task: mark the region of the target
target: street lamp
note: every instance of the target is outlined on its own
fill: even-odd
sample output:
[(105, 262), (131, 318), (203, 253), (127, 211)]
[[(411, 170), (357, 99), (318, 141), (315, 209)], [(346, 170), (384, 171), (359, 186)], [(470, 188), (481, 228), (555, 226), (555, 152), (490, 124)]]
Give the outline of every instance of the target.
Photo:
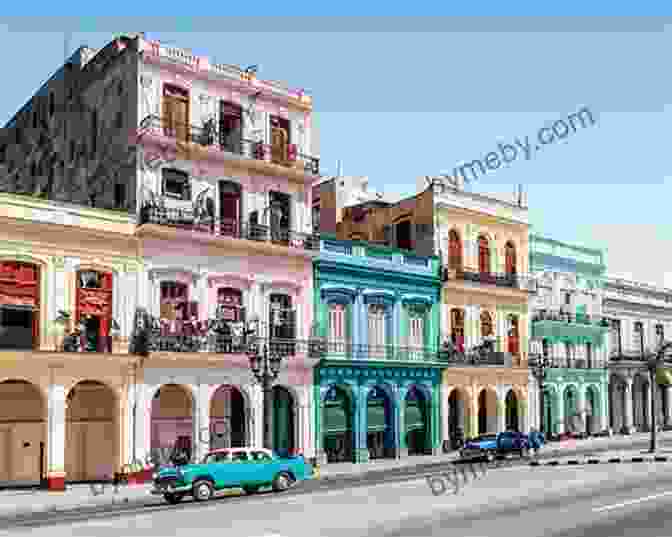
[(262, 342), (260, 347), (258, 334), (259, 320), (255, 318), (249, 321), (246, 333), (249, 343), (247, 347), (247, 353), (249, 358), (250, 368), (256, 380), (261, 384), (264, 396), (264, 414), (263, 418), (264, 438), (264, 448), (273, 449), (273, 431), (272, 427), (273, 407), (273, 383), (277, 378), (281, 367), (282, 355), (274, 348), (270, 348), (269, 342)]
[(650, 377), (651, 397), (651, 424), (650, 453), (655, 453), (657, 440), (656, 433), (657, 426), (656, 421), (657, 416), (656, 399), (657, 391), (656, 376), (657, 368), (664, 363), (665, 355), (669, 349), (672, 349), (672, 341), (661, 341), (655, 355), (650, 356), (647, 363)]
[(539, 425), (542, 432), (545, 432), (545, 427), (543, 426), (544, 406), (544, 390), (543, 383), (545, 376), (545, 371), (551, 364), (550, 357), (542, 355), (537, 357), (536, 361), (533, 364), (533, 370), (538, 380), (539, 390)]

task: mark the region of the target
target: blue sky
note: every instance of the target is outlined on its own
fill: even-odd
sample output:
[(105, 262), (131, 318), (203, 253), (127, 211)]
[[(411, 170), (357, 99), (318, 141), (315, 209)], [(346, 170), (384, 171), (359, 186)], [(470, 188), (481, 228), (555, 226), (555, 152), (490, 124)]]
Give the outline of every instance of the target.
[[(12, 84), (4, 83), (0, 119), (3, 125), (64, 59), (64, 35), (71, 31), (70, 52), (81, 44), (99, 47), (119, 32), (144, 31), (220, 62), (243, 65), (260, 64), (260, 78), (287, 81), (291, 87), (305, 87), (313, 95), (320, 141), (320, 155), (325, 173), (334, 173), (339, 158), (347, 175), (369, 175), (372, 188), (403, 193), (413, 193), (417, 176), (448, 172), (460, 163), (481, 158), (501, 144), (536, 135), (537, 130), (586, 106), (592, 111), (596, 123), (534, 153), (529, 161), (521, 156), (507, 166), (490, 173), (471, 187), (478, 192), (512, 192), (516, 182), (527, 186), (533, 230), (559, 240), (607, 249), (609, 273), (672, 287), (671, 234), (672, 167), (666, 153), (672, 103), (667, 53), (672, 45), (672, 18), (545, 18), (512, 16), (527, 10), (506, 5), (508, 17), (456, 18), (360, 17), (235, 17), (245, 14), (226, 8), (230, 17), (168, 19), (144, 16), (143, 8), (122, 0), (115, 5), (115, 12), (136, 12), (137, 18), (1, 18), (0, 45), (6, 52), (2, 60)], [(301, 13), (302, 2), (285, 7), (276, 3), (258, 10), (269, 15)], [(415, 15), (428, 15), (422, 3), (412, 4)], [(369, 5), (360, 8), (356, 15), (374, 15)], [(160, 12), (171, 13), (171, 2), (164, 2)], [(542, 6), (526, 13), (544, 15)], [(402, 14), (394, 8), (385, 9), (386, 14)], [(339, 5), (342, 14), (347, 10), (348, 2)], [(68, 8), (59, 8), (60, 15), (69, 15)], [(647, 5), (637, 3), (641, 15)], [(50, 15), (48, 5), (40, 14)]]

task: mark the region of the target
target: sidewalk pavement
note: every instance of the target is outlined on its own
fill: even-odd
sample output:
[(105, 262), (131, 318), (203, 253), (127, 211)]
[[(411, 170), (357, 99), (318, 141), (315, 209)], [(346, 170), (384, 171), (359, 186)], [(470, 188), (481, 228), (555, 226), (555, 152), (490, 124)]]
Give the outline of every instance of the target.
[[(68, 485), (66, 492), (52, 492), (41, 490), (8, 490), (0, 491), (0, 519), (18, 516), (28, 516), (35, 513), (62, 512), (90, 508), (103, 508), (107, 506), (122, 506), (127, 503), (129, 507), (141, 504), (155, 505), (164, 503), (163, 497), (150, 495), (151, 484), (117, 487), (109, 485)], [(639, 433), (625, 437), (604, 437), (548, 443), (543, 447), (539, 456), (540, 460), (565, 460), (581, 458), (580, 453), (595, 450), (603, 452), (589, 458), (607, 459), (620, 456), (625, 457), (624, 453), (635, 453), (631, 456), (642, 456), (644, 449), (643, 444), (648, 438), (648, 434)], [(381, 459), (362, 464), (346, 463), (333, 463), (320, 467), (318, 480), (327, 480), (359, 476), (371, 472), (377, 473), (398, 469), (407, 469), (426, 465), (447, 464), (459, 458), (457, 451), (451, 453), (433, 456), (412, 456), (401, 459)], [(661, 443), (669, 440), (672, 448), (672, 431), (658, 434)], [(230, 494), (237, 495), (242, 494), (235, 488)], [(672, 462), (672, 449), (668, 455)], [(640, 444), (637, 448), (632, 447), (635, 443)]]

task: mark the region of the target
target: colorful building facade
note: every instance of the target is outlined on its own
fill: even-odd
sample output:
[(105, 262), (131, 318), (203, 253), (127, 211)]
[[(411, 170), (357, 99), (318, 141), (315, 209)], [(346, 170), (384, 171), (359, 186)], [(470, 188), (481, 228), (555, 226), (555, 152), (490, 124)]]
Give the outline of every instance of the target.
[[(606, 268), (602, 251), (568, 244), (536, 235), (530, 235), (530, 266), (537, 280), (537, 292), (530, 305), (531, 325), (530, 352), (535, 362), (546, 359), (547, 365), (541, 379), (541, 370), (530, 369), (530, 415), (535, 426), (549, 435), (566, 433), (593, 434), (607, 430), (609, 411), (609, 388), (607, 334), (609, 326), (602, 313), (602, 284)], [(543, 382), (543, 411), (541, 415), (539, 381)]]
[(465, 191), (458, 182), (448, 183), (440, 179), (433, 181), (435, 226), (435, 249), (441, 252), (443, 264), (442, 325), (444, 336), (463, 354), (480, 349), (484, 359), (474, 365), (458, 362), (444, 371), (445, 404), (444, 440), (452, 439), (460, 428), (467, 437), (488, 432), (499, 432), (509, 429), (529, 431), (528, 406), (528, 300), (535, 287), (528, 273), (528, 222), (527, 207), (521, 198), (506, 200)]
[(657, 345), (672, 335), (672, 290), (640, 282), (610, 277), (603, 281), (603, 312), (609, 323), (608, 349), (609, 355), (609, 427), (616, 433), (630, 434), (637, 431), (649, 431), (651, 427), (651, 396), (656, 395), (657, 424), (666, 428), (672, 427), (672, 376), (669, 368), (658, 368), (655, 381), (656, 389), (652, 389), (645, 356), (656, 351)]
[(327, 353), (315, 369), (315, 404), (316, 412), (315, 440), (319, 457), (324, 462), (348, 461), (363, 462), (377, 458), (437, 453), (440, 448), (441, 434), (441, 365), (437, 354), (440, 314), (440, 287), (438, 259), (432, 255), (423, 257), (391, 248), (377, 247), (367, 243), (322, 238), (319, 257), (315, 261), (315, 318), (322, 335), (327, 337)]
[(51, 488), (62, 489), (66, 480), (83, 480), (110, 477), (127, 461), (131, 447), (128, 425), (128, 395), (135, 358), (128, 354), (128, 339), (143, 272), (134, 237), (135, 219), (121, 213), (80, 207), (13, 194), (0, 194), (0, 447), (0, 483), (35, 483), (45, 479)]
[[(138, 63), (138, 128), (132, 141), (138, 148), (139, 247), (148, 267), (147, 309), (162, 325), (157, 347), (143, 366), (136, 405), (145, 410), (136, 424), (137, 458), (167, 450), (178, 443), (197, 458), (212, 447), (261, 445), (263, 434), (263, 395), (250, 370), (247, 354), (241, 344), (241, 331), (254, 319), (260, 337), (308, 340), (313, 314), (312, 260), (319, 245), (312, 235), (310, 188), (319, 171), (319, 160), (311, 156), (311, 98), (229, 66), (215, 64), (174, 47), (139, 39), (138, 48), (143, 52)], [(307, 457), (313, 456), (312, 362), (305, 346), (296, 345), (285, 359), (275, 389), (275, 448), (301, 451)]]

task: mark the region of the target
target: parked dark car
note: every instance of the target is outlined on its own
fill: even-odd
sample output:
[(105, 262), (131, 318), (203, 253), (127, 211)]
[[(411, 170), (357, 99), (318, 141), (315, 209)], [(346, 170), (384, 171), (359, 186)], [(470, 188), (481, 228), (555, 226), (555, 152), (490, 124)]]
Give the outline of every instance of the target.
[(524, 457), (528, 454), (531, 442), (528, 434), (514, 431), (505, 431), (507, 432), (485, 434), (470, 440), (466, 442), (460, 453), (461, 458), (467, 460), (477, 459), (491, 461), (497, 457), (506, 455), (512, 453), (517, 453)]

